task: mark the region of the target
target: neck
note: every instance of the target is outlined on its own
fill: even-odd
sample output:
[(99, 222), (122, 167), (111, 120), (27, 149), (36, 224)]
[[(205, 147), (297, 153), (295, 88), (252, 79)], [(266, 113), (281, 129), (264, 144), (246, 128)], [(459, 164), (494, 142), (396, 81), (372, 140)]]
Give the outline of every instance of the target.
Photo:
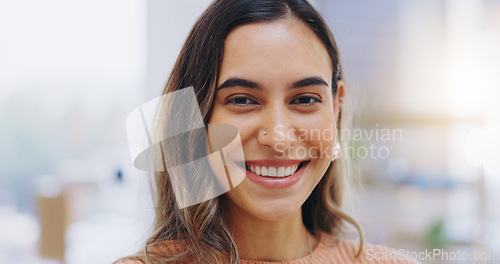
[(241, 259), (263, 261), (286, 261), (301, 258), (309, 254), (311, 249), (315, 247), (317, 243), (316, 239), (307, 230), (302, 220), (302, 214), (300, 210), (292, 216), (286, 219), (281, 219), (278, 221), (268, 221), (257, 218), (249, 214), (237, 206), (232, 203), (230, 217), (227, 221), (229, 229), (237, 245)]

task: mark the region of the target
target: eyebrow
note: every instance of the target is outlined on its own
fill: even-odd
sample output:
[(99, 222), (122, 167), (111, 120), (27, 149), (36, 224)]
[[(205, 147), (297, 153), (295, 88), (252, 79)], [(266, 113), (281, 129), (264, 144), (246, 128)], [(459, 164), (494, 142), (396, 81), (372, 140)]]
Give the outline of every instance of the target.
[(319, 77), (310, 77), (303, 79), (296, 82), (292, 84), (291, 89), (296, 88), (301, 88), (309, 86), (317, 85), (324, 86), (329, 86), (328, 84), (323, 78)]
[[(237, 86), (245, 88), (259, 90), (263, 90), (262, 86), (255, 82), (247, 80), (240, 78), (231, 78), (227, 80), (217, 88), (217, 91), (224, 88), (234, 87)], [(329, 86), (327, 82), (323, 78), (319, 77), (307, 77), (307, 78), (294, 82), (290, 87), (290, 89), (301, 88), (314, 85)]]

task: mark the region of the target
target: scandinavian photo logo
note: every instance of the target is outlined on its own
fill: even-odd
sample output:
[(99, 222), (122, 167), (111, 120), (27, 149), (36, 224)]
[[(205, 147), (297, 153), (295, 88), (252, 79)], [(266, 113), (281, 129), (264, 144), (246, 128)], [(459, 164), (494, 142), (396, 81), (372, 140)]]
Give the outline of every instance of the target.
[(183, 208), (212, 199), (236, 187), (245, 178), (245, 172), (236, 162), (245, 160), (240, 136), (236, 127), (223, 124), (213, 124), (205, 126), (193, 87), (189, 87), (169, 93), (145, 103), (131, 112), (126, 121), (127, 133), (131, 156), (135, 167), (141, 170), (153, 172), (168, 177), (174, 191), (178, 207)]

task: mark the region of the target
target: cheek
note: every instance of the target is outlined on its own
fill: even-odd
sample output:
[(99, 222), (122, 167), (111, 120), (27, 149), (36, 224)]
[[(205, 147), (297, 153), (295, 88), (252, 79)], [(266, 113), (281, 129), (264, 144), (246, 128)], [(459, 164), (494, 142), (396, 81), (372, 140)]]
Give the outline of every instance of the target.
[(327, 150), (331, 149), (335, 142), (337, 135), (336, 125), (334, 117), (330, 115), (325, 115), (327, 116), (322, 116), (315, 119), (312, 118), (307, 120), (306, 119), (301, 122), (301, 127), (299, 131), (303, 131), (302, 132), (299, 138), (300, 139), (307, 142), (309, 146), (313, 148), (319, 152), (323, 153)]
[(221, 109), (218, 109), (218, 107), (214, 107), (209, 123), (210, 124), (225, 124), (233, 126), (237, 128), (239, 132), (242, 141), (245, 141), (248, 137), (250, 135), (255, 131), (256, 125), (258, 121), (255, 116), (247, 115), (237, 115), (226, 113)]

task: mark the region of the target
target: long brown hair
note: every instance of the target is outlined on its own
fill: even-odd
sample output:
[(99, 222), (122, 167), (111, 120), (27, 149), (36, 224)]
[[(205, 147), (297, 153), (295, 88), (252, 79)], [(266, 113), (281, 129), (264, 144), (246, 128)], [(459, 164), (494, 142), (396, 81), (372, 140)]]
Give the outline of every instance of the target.
[[(337, 81), (342, 78), (338, 48), (327, 25), (316, 10), (306, 0), (216, 0), (207, 9), (193, 27), (182, 49), (162, 94), (167, 94), (190, 86), (194, 89), (204, 123), (207, 124), (210, 116), (223, 57), (224, 40), (230, 31), (240, 25), (257, 22), (275, 21), (281, 19), (297, 19), (308, 25), (323, 43), (330, 57), (334, 79), (332, 83), (332, 91), (335, 96), (337, 92)], [(192, 206), (179, 209), (169, 176), (167, 170), (154, 173), (153, 193), (156, 213), (153, 232), (142, 252), (135, 257), (146, 263), (183, 262), (209, 263), (220, 262), (239, 263), (240, 259), (237, 247), (225, 223), (227, 213), (223, 205), (223, 195)], [(358, 230), (360, 241), (359, 251), (352, 253), (359, 257), (363, 244), (362, 230), (355, 220), (341, 210), (342, 201), (349, 178), (347, 167), (350, 158), (344, 155), (330, 166), (319, 183), (302, 206), (302, 218), (307, 229), (317, 235), (320, 230), (337, 236), (346, 222), (351, 224)], [(165, 117), (172, 105), (163, 101), (158, 108), (156, 127), (157, 134), (163, 134), (167, 123), (171, 126), (173, 122), (185, 122), (174, 117)], [(341, 132), (347, 120), (340, 118), (338, 127)], [(185, 247), (176, 247), (174, 241), (181, 241)], [(341, 145), (345, 146), (342, 141), (340, 132)], [(184, 144), (194, 144), (192, 141)]]

